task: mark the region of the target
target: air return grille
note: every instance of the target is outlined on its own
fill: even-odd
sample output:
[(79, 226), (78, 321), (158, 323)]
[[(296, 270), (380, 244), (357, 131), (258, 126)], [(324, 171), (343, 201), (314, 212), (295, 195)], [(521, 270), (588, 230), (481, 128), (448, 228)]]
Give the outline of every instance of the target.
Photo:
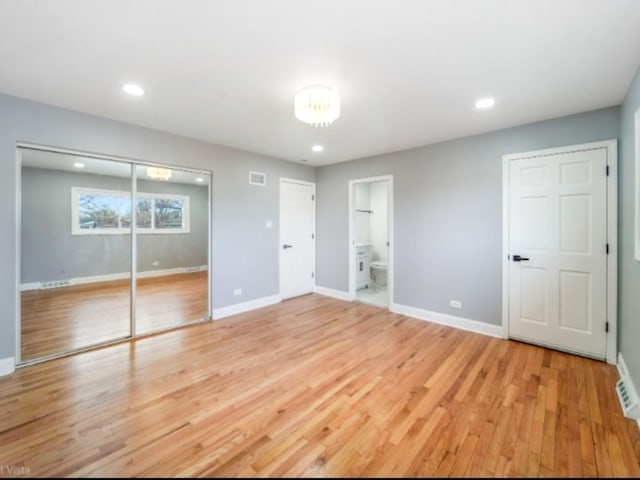
[(620, 379), (616, 384), (616, 391), (625, 417), (637, 420), (640, 426), (640, 406), (638, 400), (638, 396), (633, 382), (630, 377), (626, 364), (620, 352), (618, 356), (617, 368), (620, 375)]
[(250, 171), (249, 174), (249, 182), (251, 185), (266, 186), (266, 175), (265, 173)]
[(616, 391), (625, 416), (629, 418), (637, 419), (640, 418), (640, 409), (636, 395), (633, 389), (628, 388), (624, 378), (616, 382)]

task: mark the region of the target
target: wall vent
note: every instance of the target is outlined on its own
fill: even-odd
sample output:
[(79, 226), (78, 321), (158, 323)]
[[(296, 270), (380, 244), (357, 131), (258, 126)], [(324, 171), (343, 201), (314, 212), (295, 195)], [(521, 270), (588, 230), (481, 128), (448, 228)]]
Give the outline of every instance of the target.
[(250, 171), (249, 174), (249, 182), (251, 185), (266, 186), (266, 175), (265, 173)]

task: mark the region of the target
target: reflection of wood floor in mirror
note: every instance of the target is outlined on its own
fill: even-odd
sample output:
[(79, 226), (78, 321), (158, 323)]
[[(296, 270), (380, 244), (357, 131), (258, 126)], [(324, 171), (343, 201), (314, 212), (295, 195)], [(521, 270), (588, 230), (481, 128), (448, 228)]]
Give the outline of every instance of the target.
[[(23, 361), (72, 350), (129, 336), (129, 317), (130, 305), (129, 280), (119, 280), (52, 289), (22, 292), (21, 357)], [(205, 318), (207, 314), (208, 301), (207, 290), (207, 272), (189, 273), (139, 279), (137, 289), (136, 321), (138, 334), (165, 329)]]

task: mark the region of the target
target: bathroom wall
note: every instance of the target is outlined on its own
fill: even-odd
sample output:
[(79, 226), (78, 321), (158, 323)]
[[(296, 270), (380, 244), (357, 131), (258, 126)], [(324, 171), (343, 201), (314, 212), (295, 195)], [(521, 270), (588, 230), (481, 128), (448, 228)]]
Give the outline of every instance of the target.
[(371, 210), (371, 184), (365, 183), (360, 184), (355, 184), (354, 199), (354, 208), (356, 211), (353, 212), (354, 220), (354, 228), (355, 244), (371, 244), (371, 235), (370, 220), (371, 214), (359, 211), (358, 210)]
[(369, 183), (371, 189), (370, 198), (371, 200), (370, 205), (373, 212), (370, 216), (370, 238), (372, 246), (372, 261), (388, 261), (388, 183), (388, 181)]

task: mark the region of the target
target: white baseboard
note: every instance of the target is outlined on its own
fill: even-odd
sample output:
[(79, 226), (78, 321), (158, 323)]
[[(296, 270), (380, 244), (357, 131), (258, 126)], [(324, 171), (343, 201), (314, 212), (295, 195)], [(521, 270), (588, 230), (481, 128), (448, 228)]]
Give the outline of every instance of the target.
[[(620, 379), (623, 380), (626, 386), (631, 392), (632, 397), (639, 399), (638, 394), (632, 379), (630, 375), (625, 361), (621, 352), (618, 352), (618, 360), (616, 365), (620, 376)], [(635, 420), (640, 428), (640, 419)]]
[(626, 363), (621, 352), (619, 352), (616, 367), (617, 365), (618, 372), (621, 378), (630, 378), (630, 377)]
[[(38, 290), (40, 289), (66, 287), (76, 285), (112, 281), (121, 280), (130, 278), (130, 272), (71, 278), (67, 280), (23, 283), (20, 287), (20, 291)], [(191, 267), (178, 267), (169, 269), (153, 270), (141, 272), (137, 272), (137, 278), (147, 278), (178, 274), (191, 273), (201, 271), (205, 271), (209, 268), (205, 265)]]
[(390, 306), (390, 310), (395, 313), (406, 315), (411, 317), (468, 331), (481, 334), (504, 339), (502, 326), (493, 325), (478, 321), (446, 314), (434, 312), (426, 310), (395, 303)]
[(348, 292), (344, 292), (342, 291), (329, 288), (316, 285), (314, 289), (315, 292), (322, 295), (334, 298), (341, 300), (349, 301), (350, 300)]
[(264, 297), (249, 301), (232, 305), (225, 307), (214, 309), (213, 314), (213, 319), (218, 320), (229, 316), (247, 312), (253, 310), (278, 303), (282, 301), (281, 295), (271, 295), (273, 296)]
[(24, 283), (20, 285), (20, 291), (25, 291), (36, 290), (40, 289), (43, 282), (33, 282), (29, 283)]
[(1, 359), (0, 360), (0, 376), (4, 376), (12, 374), (15, 370), (15, 361), (14, 357), (9, 357)]

